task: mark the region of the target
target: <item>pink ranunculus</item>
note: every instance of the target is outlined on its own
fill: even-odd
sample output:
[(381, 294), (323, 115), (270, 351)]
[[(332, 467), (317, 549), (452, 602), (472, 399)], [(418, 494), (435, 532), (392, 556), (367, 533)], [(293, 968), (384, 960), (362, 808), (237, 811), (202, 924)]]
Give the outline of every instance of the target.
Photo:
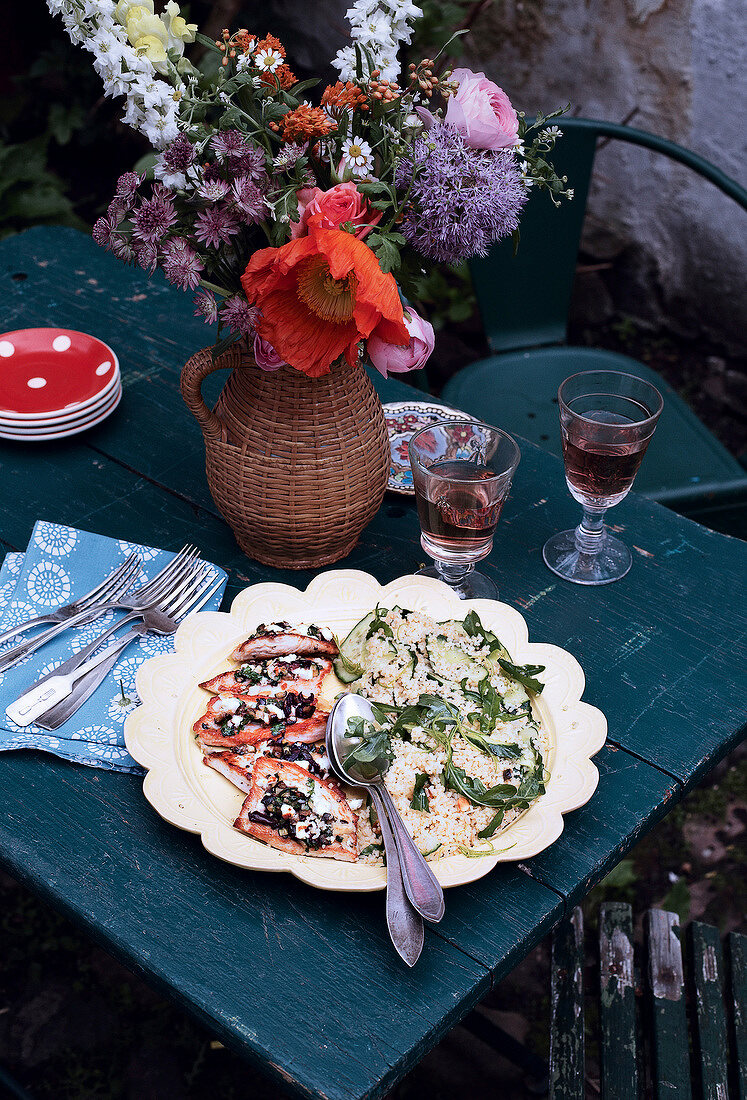
[(402, 373), (423, 367), (433, 350), (435, 342), (434, 330), (431, 324), (422, 318), (413, 309), (408, 308), (404, 309), (404, 323), (410, 335), (409, 344), (405, 347), (389, 343), (377, 335), (376, 329), (367, 340), (368, 355), (373, 366), (386, 378), (389, 373)]
[(318, 188), (297, 191), (300, 219), (299, 223), (291, 223), (292, 240), (307, 234), (309, 225), (315, 225), (322, 228), (339, 230), (341, 226), (350, 223), (355, 227), (355, 236), (359, 239), (363, 239), (373, 226), (379, 222), (382, 216), (382, 211), (371, 209), (352, 181), (337, 185), (325, 192)]
[(463, 136), (467, 144), (474, 148), (489, 150), (502, 150), (516, 145), (518, 141), (518, 118), (506, 93), (482, 73), (475, 73), (468, 69), (455, 69), (449, 79), (458, 82), (459, 86), (455, 96), (450, 96), (444, 122), (454, 126)]
[(285, 361), (280, 357), (272, 345), (257, 333), (254, 340), (253, 350), (256, 363), (263, 371), (269, 372), (278, 370), (280, 366), (285, 365)]

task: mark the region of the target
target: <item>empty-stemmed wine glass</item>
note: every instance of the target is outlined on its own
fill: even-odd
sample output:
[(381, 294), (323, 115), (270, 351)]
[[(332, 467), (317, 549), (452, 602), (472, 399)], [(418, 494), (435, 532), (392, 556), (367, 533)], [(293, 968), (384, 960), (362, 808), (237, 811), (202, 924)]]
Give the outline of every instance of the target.
[(472, 421), (451, 421), (428, 426), (413, 435), (408, 445), (421, 530), (421, 544), (430, 557), (434, 559), (435, 567), (422, 568), (418, 573), (445, 581), (462, 598), (496, 598), (498, 593), (493, 581), (473, 569), (475, 564), (490, 553), (494, 533), (520, 457), (519, 449), (514, 440), (503, 431)]
[(663, 407), (663, 398), (654, 386), (635, 376), (613, 371), (590, 371), (571, 376), (561, 384), (558, 394), (563, 454), (567, 484), (572, 495), (583, 507), (583, 519), (578, 527), (555, 535), (547, 541), (543, 549), (544, 562), (556, 574), (575, 583), (590, 585), (606, 584), (624, 577), (632, 565), (632, 556), (625, 544), (610, 534), (604, 524), (605, 511), (620, 502), (630, 490)]

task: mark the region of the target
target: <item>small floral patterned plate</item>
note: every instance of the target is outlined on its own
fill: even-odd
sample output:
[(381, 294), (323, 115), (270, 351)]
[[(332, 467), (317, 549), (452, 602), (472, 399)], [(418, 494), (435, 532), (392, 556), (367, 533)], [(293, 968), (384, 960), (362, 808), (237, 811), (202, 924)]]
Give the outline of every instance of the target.
[(434, 423), (449, 420), (464, 420), (477, 421), (475, 417), (450, 407), (433, 403), (414, 401), (416, 402), (392, 402), (383, 405), (391, 452), (391, 463), (387, 488), (392, 492), (414, 496), (413, 478), (409, 460), (408, 446), (410, 438), (420, 429)]

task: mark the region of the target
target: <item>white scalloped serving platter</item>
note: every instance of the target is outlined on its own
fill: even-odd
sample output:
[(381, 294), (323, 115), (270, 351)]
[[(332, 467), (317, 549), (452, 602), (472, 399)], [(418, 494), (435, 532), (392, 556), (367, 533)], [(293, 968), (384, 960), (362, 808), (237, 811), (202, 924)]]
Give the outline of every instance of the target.
[(385, 868), (279, 852), (232, 828), (244, 796), (223, 777), (205, 765), (192, 735), (192, 725), (203, 711), (210, 695), (196, 685), (224, 669), (231, 650), (263, 621), (313, 622), (331, 627), (340, 637), (377, 604), (422, 611), (441, 621), (464, 616), (474, 608), (486, 626), (497, 634), (516, 662), (546, 665), (544, 691), (534, 702), (536, 713), (550, 737), (549, 780), (545, 794), (495, 840), (496, 854), (479, 858), (453, 856), (430, 863), (443, 887), (457, 886), (484, 876), (500, 861), (529, 859), (553, 843), (563, 830), (563, 814), (586, 803), (597, 787), (598, 771), (590, 759), (606, 741), (606, 720), (601, 711), (581, 701), (585, 678), (576, 658), (556, 646), (529, 642), (527, 626), (521, 614), (506, 604), (489, 600), (460, 601), (444, 583), (420, 576), (404, 576), (382, 587), (369, 573), (335, 569), (317, 576), (304, 591), (279, 583), (261, 583), (245, 589), (235, 598), (230, 613), (202, 612), (185, 619), (175, 635), (175, 653), (152, 658), (138, 668), (136, 685), (143, 704), (126, 719), (125, 739), (128, 750), (148, 771), (144, 781), (144, 795), (161, 816), (179, 828), (199, 834), (206, 849), (226, 862), (255, 870), (288, 871), (316, 888), (345, 891), (374, 891), (386, 887)]

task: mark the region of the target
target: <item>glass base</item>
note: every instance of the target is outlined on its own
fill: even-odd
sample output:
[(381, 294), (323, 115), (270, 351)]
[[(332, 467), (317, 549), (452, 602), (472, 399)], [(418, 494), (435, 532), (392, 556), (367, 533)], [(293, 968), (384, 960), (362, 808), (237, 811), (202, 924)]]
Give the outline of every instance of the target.
[(498, 589), (492, 580), (473, 568), (461, 575), (456, 582), (451, 579), (447, 573), (442, 573), (435, 565), (418, 569), (416, 575), (431, 577), (444, 582), (462, 599), (498, 599)]
[(605, 530), (598, 552), (594, 553), (585, 552), (577, 546), (577, 529), (571, 529), (555, 535), (546, 542), (543, 549), (543, 558), (549, 569), (562, 578), (577, 584), (590, 585), (598, 585), (607, 584), (620, 579), (628, 573), (632, 564), (632, 556), (625, 544)]

